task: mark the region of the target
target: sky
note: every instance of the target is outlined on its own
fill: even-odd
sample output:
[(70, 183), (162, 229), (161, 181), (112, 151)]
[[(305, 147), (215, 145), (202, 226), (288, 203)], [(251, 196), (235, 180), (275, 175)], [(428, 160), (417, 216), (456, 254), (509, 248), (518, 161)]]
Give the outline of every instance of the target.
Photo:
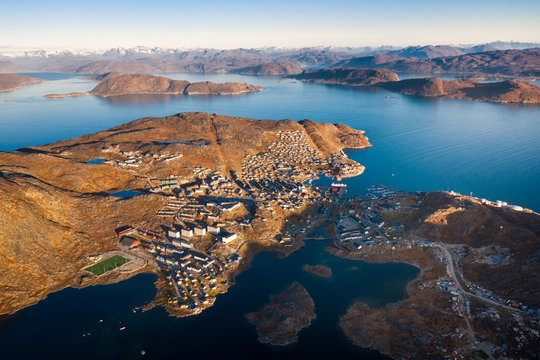
[(270, 46), (285, 47), (320, 46), (373, 46), (390, 45), (399, 46), (437, 44), (477, 44), (500, 40), (505, 41), (540, 42), (540, 0), (454, 0), (450, 1), (430, 0), (409, 1), (405, 0), (327, 0), (229, 0), (225, 1), (209, 0), (143, 0), (92, 0), (88, 1), (72, 0), (1, 0), (0, 5), (0, 47), (16, 48), (103, 49), (114, 47), (153, 46), (169, 48), (246, 48)]

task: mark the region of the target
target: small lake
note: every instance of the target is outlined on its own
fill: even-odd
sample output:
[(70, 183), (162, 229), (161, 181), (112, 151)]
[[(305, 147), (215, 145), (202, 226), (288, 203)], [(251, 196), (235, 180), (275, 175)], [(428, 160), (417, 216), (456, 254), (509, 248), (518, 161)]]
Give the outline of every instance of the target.
[(123, 190), (121, 191), (120, 191), (109, 194), (109, 196), (124, 198), (130, 198), (136, 196), (142, 195), (144, 193), (132, 190)]

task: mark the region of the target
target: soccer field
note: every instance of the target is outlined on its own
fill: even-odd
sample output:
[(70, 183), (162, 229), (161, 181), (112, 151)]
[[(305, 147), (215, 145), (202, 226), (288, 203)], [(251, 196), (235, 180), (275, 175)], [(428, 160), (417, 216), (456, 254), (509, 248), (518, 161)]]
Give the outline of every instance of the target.
[(97, 276), (99, 276), (120, 266), (130, 261), (130, 260), (119, 255), (116, 255), (111, 257), (89, 267), (84, 269), (84, 270), (88, 271)]

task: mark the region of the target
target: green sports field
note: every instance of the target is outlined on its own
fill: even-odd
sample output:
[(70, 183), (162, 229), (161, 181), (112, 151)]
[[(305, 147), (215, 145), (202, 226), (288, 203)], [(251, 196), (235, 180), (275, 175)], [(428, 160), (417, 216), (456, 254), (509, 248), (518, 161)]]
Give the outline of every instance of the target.
[(85, 270), (97, 276), (99, 276), (120, 266), (130, 261), (130, 260), (119, 255), (115, 255), (111, 257), (89, 267), (84, 269)]

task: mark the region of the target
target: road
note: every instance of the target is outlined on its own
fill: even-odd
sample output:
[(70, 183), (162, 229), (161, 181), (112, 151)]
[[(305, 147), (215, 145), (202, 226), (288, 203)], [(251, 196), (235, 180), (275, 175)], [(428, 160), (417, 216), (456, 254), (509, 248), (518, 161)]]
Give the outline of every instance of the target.
[(466, 292), (456, 277), (455, 272), (453, 258), (451, 254), (444, 246), (439, 244), (435, 244), (434, 246), (440, 248), (447, 255), (447, 259), (448, 269), (452, 278), (453, 278), (459, 293), (458, 300), (458, 304), (460, 305), (462, 313), (465, 314), (464, 318), (471, 338), (476, 344), (477, 342), (476, 337), (469, 320), (464, 310), (466, 299)]
[(453, 278), (455, 279), (456, 284), (460, 291), (464, 294), (468, 296), (474, 297), (482, 301), (487, 303), (505, 308), (512, 311), (521, 312), (521, 310), (515, 308), (508, 305), (497, 302), (477, 294), (464, 289), (458, 279), (455, 272), (453, 259), (450, 252), (443, 246), (439, 244), (433, 246), (435, 246), (440, 248), (446, 253), (449, 260), (449, 269)]

